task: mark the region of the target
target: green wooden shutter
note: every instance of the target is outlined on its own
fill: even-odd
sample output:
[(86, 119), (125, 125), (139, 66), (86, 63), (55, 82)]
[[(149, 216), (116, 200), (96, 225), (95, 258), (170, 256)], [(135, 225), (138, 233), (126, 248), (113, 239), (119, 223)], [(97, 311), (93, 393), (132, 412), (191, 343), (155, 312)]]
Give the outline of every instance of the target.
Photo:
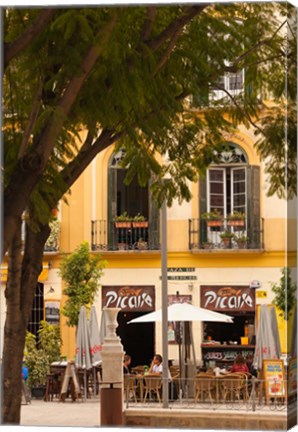
[(114, 218), (117, 214), (117, 169), (109, 167), (108, 172), (108, 222), (107, 220), (108, 228), (108, 250), (114, 249), (116, 242), (116, 233), (113, 221)]
[(160, 212), (158, 207), (154, 200), (153, 201), (152, 196), (150, 192), (150, 185), (152, 181), (151, 179), (149, 182), (148, 192), (149, 196), (149, 229), (148, 227), (149, 235), (149, 249), (152, 250), (156, 249), (160, 249)]
[(247, 234), (249, 238), (249, 243), (251, 248), (256, 249), (261, 248), (261, 238), (260, 231), (261, 227), (260, 214), (260, 166), (248, 166), (247, 169), (247, 230)]
[[(207, 212), (207, 186), (206, 177), (200, 177), (199, 182), (199, 215), (203, 215), (202, 214)], [(208, 237), (207, 232), (207, 226), (205, 222), (204, 224), (200, 216), (199, 222), (199, 226), (197, 227), (199, 232), (199, 237), (198, 242), (202, 243), (203, 242), (207, 241)], [(192, 231), (193, 231), (197, 230), (195, 226), (194, 225)], [(195, 223), (193, 220), (193, 224)]]

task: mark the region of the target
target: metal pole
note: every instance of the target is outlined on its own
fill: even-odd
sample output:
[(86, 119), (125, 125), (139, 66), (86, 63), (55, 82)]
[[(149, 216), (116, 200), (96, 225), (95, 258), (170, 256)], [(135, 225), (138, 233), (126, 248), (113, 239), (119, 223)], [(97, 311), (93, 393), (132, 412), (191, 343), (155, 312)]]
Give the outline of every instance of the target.
[(161, 244), (162, 284), (162, 345), (163, 367), (162, 380), (163, 384), (162, 388), (163, 404), (163, 408), (168, 408), (168, 296), (167, 273), (167, 204), (165, 199), (162, 205), (161, 214), (161, 227), (162, 229)]

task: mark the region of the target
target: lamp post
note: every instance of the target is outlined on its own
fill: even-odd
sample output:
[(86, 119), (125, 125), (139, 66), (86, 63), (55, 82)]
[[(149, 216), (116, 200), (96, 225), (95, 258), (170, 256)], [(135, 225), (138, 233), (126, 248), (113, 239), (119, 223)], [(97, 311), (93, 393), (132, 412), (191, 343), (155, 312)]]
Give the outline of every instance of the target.
[(168, 295), (167, 272), (167, 203), (165, 198), (162, 205), (161, 212), (161, 226), (162, 230), (161, 243), (161, 260), (162, 292), (162, 349), (163, 363), (162, 380), (163, 384), (162, 388), (163, 404), (163, 408), (168, 408), (168, 341)]

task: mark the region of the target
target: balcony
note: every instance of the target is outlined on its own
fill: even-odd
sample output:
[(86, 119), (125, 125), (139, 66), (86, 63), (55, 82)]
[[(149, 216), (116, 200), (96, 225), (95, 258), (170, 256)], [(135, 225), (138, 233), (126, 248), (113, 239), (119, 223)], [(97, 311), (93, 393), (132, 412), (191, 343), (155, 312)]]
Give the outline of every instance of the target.
[(135, 226), (131, 223), (126, 226), (116, 227), (115, 222), (104, 220), (95, 220), (91, 222), (91, 247), (92, 251), (140, 251), (159, 250), (160, 248), (159, 233), (157, 229), (153, 229), (152, 227), (157, 225), (149, 222), (147, 226)]
[(217, 223), (197, 218), (199, 219), (189, 219), (189, 250), (193, 251), (198, 250), (240, 250), (264, 250), (264, 219), (256, 220), (254, 224), (249, 221), (242, 221), (240, 224), (227, 219), (216, 221)]

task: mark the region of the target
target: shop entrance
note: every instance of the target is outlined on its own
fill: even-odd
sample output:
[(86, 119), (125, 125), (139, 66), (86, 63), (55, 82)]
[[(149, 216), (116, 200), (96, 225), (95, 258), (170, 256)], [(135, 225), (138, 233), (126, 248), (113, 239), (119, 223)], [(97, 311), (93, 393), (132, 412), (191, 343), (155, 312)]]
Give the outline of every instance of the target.
[(123, 346), (124, 352), (132, 357), (132, 361), (131, 366), (134, 367), (138, 365), (149, 365), (154, 355), (154, 334), (155, 324), (151, 322), (147, 323), (127, 324), (127, 322), (144, 314), (144, 312), (125, 312), (119, 311), (117, 319), (119, 324), (116, 330), (117, 334), (120, 338)]

